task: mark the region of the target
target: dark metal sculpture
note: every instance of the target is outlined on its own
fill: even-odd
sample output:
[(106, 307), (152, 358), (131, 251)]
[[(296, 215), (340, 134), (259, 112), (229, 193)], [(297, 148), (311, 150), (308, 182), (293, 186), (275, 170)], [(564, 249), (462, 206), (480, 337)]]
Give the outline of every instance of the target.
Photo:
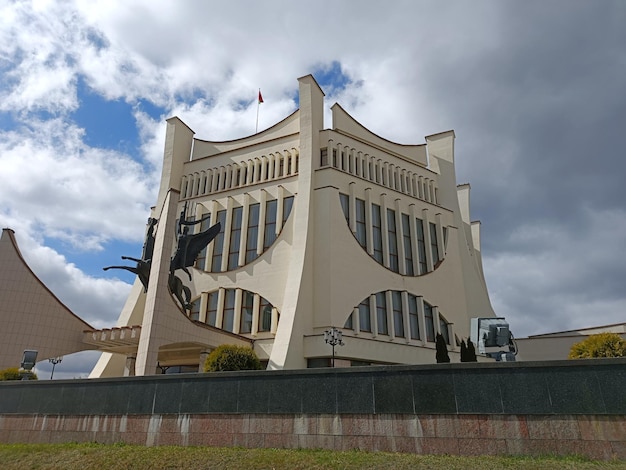
[(103, 268), (103, 270), (116, 269), (121, 269), (129, 271), (137, 275), (144, 288), (144, 292), (147, 292), (149, 277), (150, 272), (155, 240), (154, 233), (154, 228), (158, 222), (158, 219), (153, 218), (149, 218), (148, 221), (149, 226), (143, 247), (141, 259), (124, 256), (120, 258), (137, 262), (136, 267), (124, 266), (111, 266)]

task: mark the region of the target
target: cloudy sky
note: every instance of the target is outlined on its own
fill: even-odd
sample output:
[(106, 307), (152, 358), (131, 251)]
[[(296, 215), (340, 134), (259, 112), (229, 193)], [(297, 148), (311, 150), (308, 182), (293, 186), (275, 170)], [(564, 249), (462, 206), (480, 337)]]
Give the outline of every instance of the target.
[[(103, 272), (101, 267), (118, 263), (120, 255), (139, 256), (150, 206), (155, 203), (164, 137), (164, 119), (176, 114), (205, 140), (233, 139), (254, 133), (259, 87), (265, 100), (260, 109), (259, 130), (274, 124), (297, 108), (297, 77), (312, 73), (325, 91), (327, 107), (337, 102), (373, 132), (400, 143), (423, 144), (425, 135), (455, 129), (458, 183), (470, 182), (472, 219), (481, 220), (484, 267), (495, 313), (507, 318), (516, 337), (626, 321), (626, 142), (626, 1), (379, 1), (256, 2), (154, 1), (0, 1), (0, 226), (14, 229), (25, 258), (36, 273), (65, 304), (95, 327), (113, 326), (134, 278), (121, 271)], [(57, 365), (58, 375), (80, 376), (94, 353)]]

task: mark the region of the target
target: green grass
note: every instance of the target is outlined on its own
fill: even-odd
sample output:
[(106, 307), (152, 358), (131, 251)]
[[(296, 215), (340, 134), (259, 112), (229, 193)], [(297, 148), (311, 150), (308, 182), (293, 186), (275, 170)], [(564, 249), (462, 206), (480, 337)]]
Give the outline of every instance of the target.
[(18, 469), (65, 470), (114, 469), (118, 470), (129, 469), (290, 469), (444, 469), (448, 470), (495, 469), (626, 469), (626, 461), (599, 462), (577, 457), (496, 457), (486, 456), (478, 457), (432, 456), (378, 452), (374, 453), (357, 451), (342, 452), (319, 450), (250, 449), (236, 448), (186, 447), (165, 446), (159, 447), (148, 447), (128, 445), (74, 444), (0, 444), (0, 468), (4, 470)]

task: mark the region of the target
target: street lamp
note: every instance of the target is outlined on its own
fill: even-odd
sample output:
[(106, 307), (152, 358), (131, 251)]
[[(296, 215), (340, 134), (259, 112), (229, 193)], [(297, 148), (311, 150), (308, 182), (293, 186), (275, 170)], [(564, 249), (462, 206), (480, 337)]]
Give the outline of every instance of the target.
[(62, 362), (63, 358), (61, 355), (60, 357), (50, 358), (48, 359), (49, 361), (52, 365), (52, 369), (51, 373), (50, 380), (52, 380), (56, 364)]
[(345, 344), (342, 340), (342, 332), (334, 327), (332, 327), (324, 332), (324, 338), (326, 343), (332, 345), (332, 369), (335, 365), (335, 346), (338, 345), (342, 346)]

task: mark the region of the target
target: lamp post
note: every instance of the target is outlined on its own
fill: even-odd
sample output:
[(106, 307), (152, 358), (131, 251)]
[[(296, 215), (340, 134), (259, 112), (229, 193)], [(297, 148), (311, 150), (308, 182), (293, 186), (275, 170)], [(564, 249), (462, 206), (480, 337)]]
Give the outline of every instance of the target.
[(324, 338), (326, 343), (332, 345), (332, 363), (331, 367), (334, 368), (335, 364), (335, 346), (338, 345), (342, 346), (345, 344), (342, 340), (342, 332), (334, 327), (332, 327), (324, 332)]
[(51, 373), (50, 380), (52, 380), (56, 364), (62, 362), (63, 358), (61, 355), (60, 357), (50, 358), (49, 357), (49, 361), (52, 365), (52, 369)]

